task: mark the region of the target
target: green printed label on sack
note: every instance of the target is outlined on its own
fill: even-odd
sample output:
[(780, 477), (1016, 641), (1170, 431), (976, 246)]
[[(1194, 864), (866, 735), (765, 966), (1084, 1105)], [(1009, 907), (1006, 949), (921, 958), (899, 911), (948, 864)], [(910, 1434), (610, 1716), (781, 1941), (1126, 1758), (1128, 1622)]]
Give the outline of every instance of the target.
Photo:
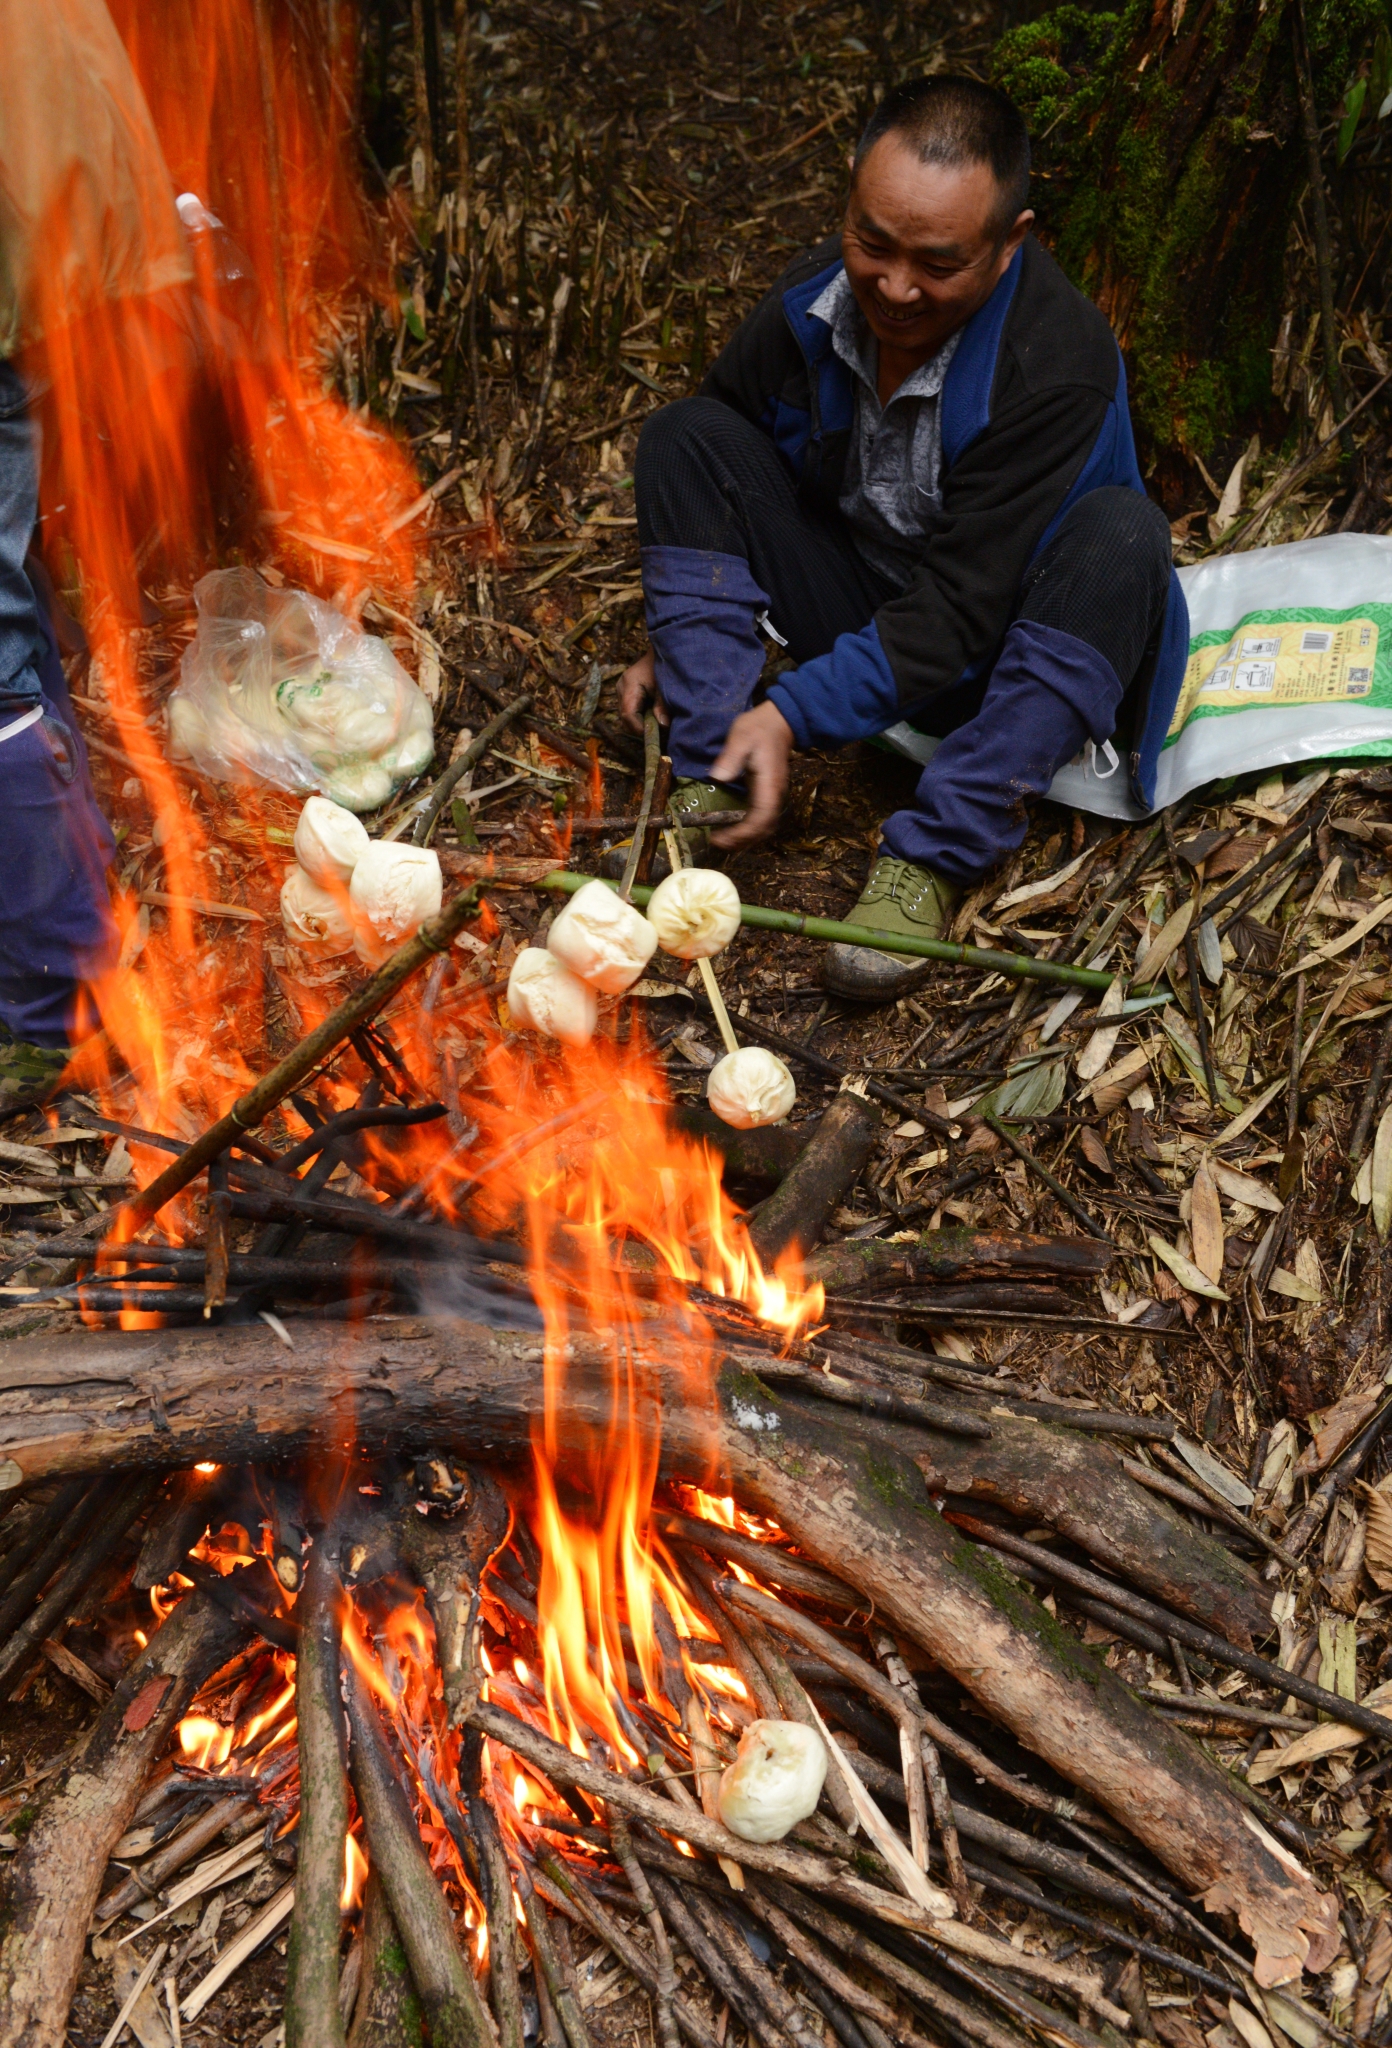
[(1190, 720), (1266, 707), (1289, 709), (1345, 703), (1392, 709), (1392, 607), (1371, 602), (1351, 611), (1266, 611), (1249, 613), (1233, 630), (1202, 633), (1191, 640), (1186, 674), (1165, 745), (1173, 744)]

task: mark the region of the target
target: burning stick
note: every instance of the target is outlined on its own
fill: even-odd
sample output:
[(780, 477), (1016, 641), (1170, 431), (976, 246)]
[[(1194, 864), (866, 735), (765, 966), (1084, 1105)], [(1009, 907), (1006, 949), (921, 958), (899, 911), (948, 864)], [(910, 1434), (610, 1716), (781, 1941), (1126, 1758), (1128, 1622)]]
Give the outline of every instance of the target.
[(348, 1814), (342, 1699), (339, 1679), (340, 1639), (338, 1612), (343, 1596), (333, 1532), (322, 1530), (312, 1549), (296, 1612), (299, 1623), (296, 1683), (301, 1812), (295, 1896), (287, 1963), (286, 2048), (345, 2048), (345, 2032), (338, 2005), (341, 1889)]
[[(374, 1870), (368, 1877), (363, 1906), (360, 1973), (349, 2043), (399, 2044), (399, 2048), (408, 2048), (422, 2040), (420, 2007), (404, 1964), (402, 1945), (380, 1877)], [(504, 2038), (503, 2048), (512, 2048)]]
[(449, 1909), (431, 1871), (409, 1805), (386, 1743), (377, 1707), (350, 1658), (342, 1666), (348, 1718), (352, 1736), (351, 1759), (352, 1780), (365, 1825), (373, 1865), (379, 1873), (435, 2040), (447, 2048), (494, 2048), (495, 2030), (457, 1942)]
[(242, 1630), (211, 1603), (191, 1594), (129, 1667), (84, 1744), (81, 1760), (53, 1792), (10, 1867), (7, 1928), (0, 1944), (0, 2048), (64, 2048), (67, 2016), (103, 1874), (111, 1850), (129, 1824), (153, 1760), (162, 1753), (175, 1725), (202, 1684), (225, 1663), (244, 1638)]
[(0, 1648), (0, 1688), (5, 1688), (41, 1649), (43, 1644), (109, 1558), (158, 1489), (159, 1476), (144, 1473), (105, 1493), (103, 1510), (45, 1597)]
[(482, 1740), (471, 1730), (466, 1734), (464, 1755), (470, 1766), (469, 1816), (478, 1850), (480, 1885), (487, 1917), (492, 2004), (499, 2030), (500, 2048), (524, 2048), (524, 2030), (517, 1950), (516, 1922), (510, 1869), (493, 1810), (477, 1785)]
[(296, 1087), (308, 1077), (335, 1049), (372, 1018), (431, 957), (445, 952), (476, 909), (472, 890), (458, 893), (439, 915), (423, 925), (368, 982), (326, 1019), (176, 1159), (168, 1168), (113, 1216), (134, 1232), (194, 1179), (211, 1161), (254, 1129)]

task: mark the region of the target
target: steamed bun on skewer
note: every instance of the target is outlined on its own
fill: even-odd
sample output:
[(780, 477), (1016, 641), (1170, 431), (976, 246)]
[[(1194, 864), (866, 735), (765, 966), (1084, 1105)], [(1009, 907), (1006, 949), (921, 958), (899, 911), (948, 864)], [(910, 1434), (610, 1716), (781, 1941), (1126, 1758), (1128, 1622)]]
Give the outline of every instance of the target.
[(443, 881), (438, 856), (430, 849), (390, 841), (370, 843), (355, 865), (349, 890), (354, 926), (354, 943), (360, 958), (371, 967), (378, 967), (426, 921), (440, 913), (443, 897)]
[(547, 935), (547, 950), (573, 974), (603, 994), (618, 995), (639, 978), (657, 947), (659, 935), (647, 919), (602, 881), (590, 881), (573, 896), (552, 925)]
[(724, 949), (740, 927), (740, 899), (734, 884), (725, 873), (715, 869), (689, 868), (672, 871), (655, 889), (647, 907), (647, 916), (657, 933), (658, 944), (673, 957), (692, 960), (712, 957)]
[(569, 1045), (585, 1045), (594, 1034), (598, 1016), (595, 992), (550, 952), (540, 947), (527, 947), (517, 955), (510, 973), (506, 1001), (512, 1021), (518, 1028), (552, 1036)]
[(709, 1072), (706, 1095), (713, 1112), (733, 1128), (746, 1129), (779, 1123), (788, 1117), (796, 1099), (796, 1088), (790, 1071), (777, 1056), (763, 1047), (750, 1045), (726, 1054)]

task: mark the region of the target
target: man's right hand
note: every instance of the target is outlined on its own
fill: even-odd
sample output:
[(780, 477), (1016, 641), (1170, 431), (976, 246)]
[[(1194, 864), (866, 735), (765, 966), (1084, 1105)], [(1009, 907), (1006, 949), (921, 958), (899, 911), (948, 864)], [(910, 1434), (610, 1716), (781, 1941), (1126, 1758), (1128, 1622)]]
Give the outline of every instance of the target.
[(744, 781), (748, 791), (746, 816), (743, 822), (712, 834), (712, 844), (728, 851), (767, 838), (776, 826), (789, 778), (789, 764), (794, 742), (792, 729), (775, 704), (767, 700), (737, 717), (729, 730), (723, 750), (710, 771), (713, 780), (728, 783)]
[(668, 714), (656, 689), (654, 654), (650, 646), (639, 659), (623, 672), (620, 688), (620, 703), (623, 720), (635, 732), (642, 733), (644, 716), (650, 700), (660, 724), (669, 724)]

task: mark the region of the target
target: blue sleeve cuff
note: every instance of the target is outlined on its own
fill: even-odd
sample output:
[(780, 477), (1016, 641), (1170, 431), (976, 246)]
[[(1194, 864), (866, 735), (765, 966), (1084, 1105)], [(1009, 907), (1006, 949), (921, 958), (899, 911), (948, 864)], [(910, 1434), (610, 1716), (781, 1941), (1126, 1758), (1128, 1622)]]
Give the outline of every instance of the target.
[(767, 693), (793, 730), (798, 746), (839, 745), (874, 735), (893, 725), (901, 715), (897, 686), (873, 620), (859, 632), (840, 635), (831, 651), (803, 664), (780, 679)]

